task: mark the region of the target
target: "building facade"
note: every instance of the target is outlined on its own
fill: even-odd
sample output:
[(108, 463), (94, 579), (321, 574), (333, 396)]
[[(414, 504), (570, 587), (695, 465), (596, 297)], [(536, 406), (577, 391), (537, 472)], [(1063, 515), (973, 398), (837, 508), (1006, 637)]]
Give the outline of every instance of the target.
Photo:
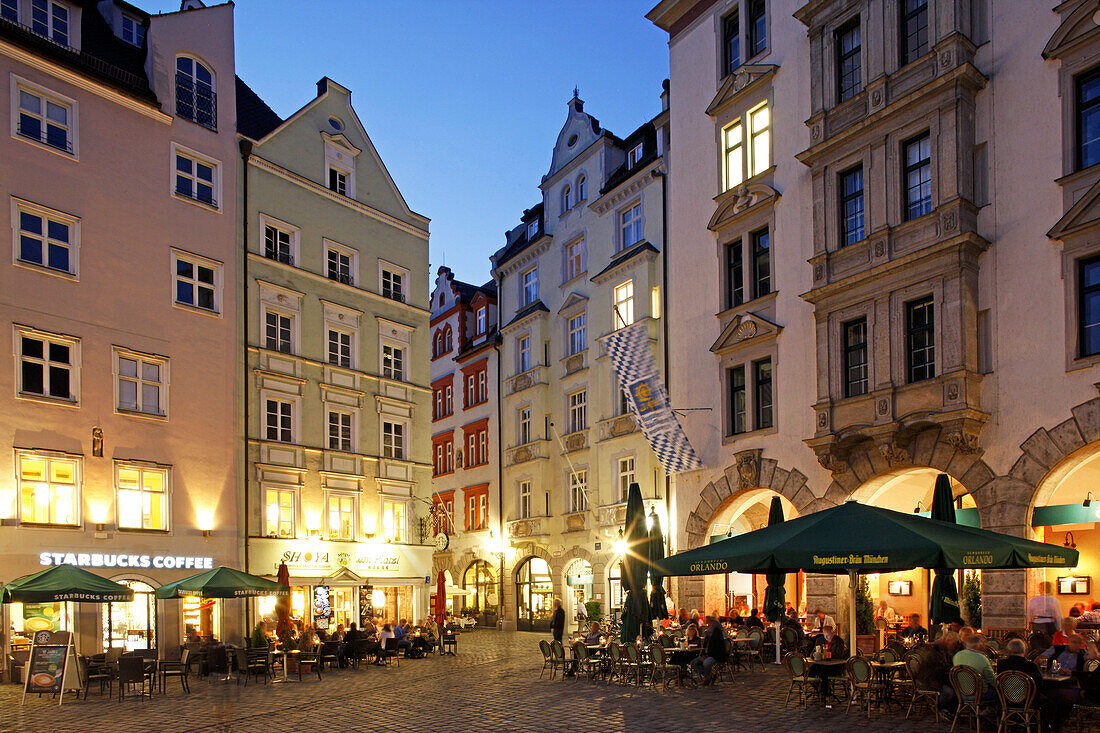
[[(292, 615), (324, 625), (360, 623), (367, 617), (420, 619), (426, 612), (432, 538), (421, 520), (430, 506), (430, 469), (427, 281), (428, 220), (409, 209), (378, 155), (351, 104), (351, 92), (328, 78), (320, 80), (316, 97), (283, 122), (250, 89), (239, 83), (242, 178), (238, 189), (242, 210), (244, 330), (246, 349), (244, 434), (248, 436), (247, 485), (243, 508), (247, 521), (247, 570), (272, 577), (283, 561), (291, 572)], [(256, 604), (253, 621), (272, 611), (270, 599)]]
[(108, 647), (162, 648), (180, 644), (187, 624), (207, 636), (234, 637), (240, 633), (238, 602), (153, 601), (153, 588), (217, 565), (238, 565), (240, 553), (237, 501), (241, 463), (235, 397), (241, 355), (237, 348), (236, 153), (232, 3), (149, 17), (125, 2), (79, 3), (18, 0), (0, 6), (0, 86), (11, 133), (0, 140), (0, 192), (11, 251), (0, 275), (1, 340), (11, 366), (0, 370), (2, 427), (0, 472), (9, 478), (0, 491), (0, 542), (5, 554), (3, 582), (60, 563), (80, 565), (135, 589), (132, 604), (5, 604), (4, 628), (19, 637), (46, 628), (74, 630), (80, 652), (90, 654)]
[[(1093, 187), (1097, 180), (1091, 93), (1098, 54), (1095, 1), (1006, 7), (981, 0), (846, 1), (665, 0), (647, 16), (670, 34), (672, 165), (670, 239), (684, 243), (669, 260), (673, 351), (670, 392), (677, 408), (722, 395), (710, 412), (690, 412), (684, 426), (707, 466), (676, 477), (676, 550), (763, 526), (770, 497), (780, 496), (790, 517), (853, 499), (901, 511), (927, 511), (936, 474), (949, 474), (962, 522), (1084, 549), (1078, 569), (981, 572), (984, 625), (1022, 627), (1025, 600), (1044, 578), (1056, 583), (1066, 611), (1096, 564), (1096, 510), (1087, 496), (1096, 448), (1095, 344)], [(762, 583), (736, 575), (679, 581), (680, 603), (719, 610), (739, 600), (760, 603)], [(916, 572), (871, 577), (871, 592), (902, 611), (927, 613), (928, 574)], [(832, 576), (790, 577), (787, 598), (845, 616)], [(715, 354), (705, 370), (697, 362), (704, 348)], [(1039, 107), (1049, 115), (1002, 114)]]
[(476, 286), (456, 280), (448, 267), (439, 267), (431, 298), (432, 498), (435, 509), (433, 530), (437, 541), (433, 579), (439, 571), (450, 576), (452, 587), (465, 593), (448, 595), (448, 612), (457, 615), (465, 610), (482, 625), (496, 627), (499, 616), (500, 535), (499, 444), (500, 438), (498, 378), (499, 340), (495, 281)]
[(505, 543), (501, 546), (505, 628), (547, 629), (554, 597), (562, 598), (567, 618), (574, 619), (586, 602), (598, 601), (605, 616), (620, 608), (619, 557), (627, 487), (637, 481), (649, 508), (667, 518), (665, 475), (630, 413), (600, 337), (634, 323), (645, 322), (654, 359), (663, 367), (666, 334), (663, 320), (666, 174), (668, 146), (667, 109), (623, 139), (602, 128), (575, 95), (553, 150), (551, 166), (541, 182), (541, 201), (523, 214), (521, 224), (508, 233), (506, 245), (492, 257), (500, 310), (501, 335), (502, 499)]

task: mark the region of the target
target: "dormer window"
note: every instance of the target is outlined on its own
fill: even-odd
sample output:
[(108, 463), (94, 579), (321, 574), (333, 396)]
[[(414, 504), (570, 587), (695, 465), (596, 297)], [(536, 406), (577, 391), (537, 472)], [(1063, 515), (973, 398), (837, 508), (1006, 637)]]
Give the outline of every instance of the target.
[(136, 47), (140, 48), (143, 46), (145, 37), (145, 28), (139, 19), (129, 15), (122, 14), (121, 33), (122, 40)]
[(481, 335), (487, 332), (487, 306), (482, 306), (477, 309), (476, 314), (476, 330), (475, 335)]
[(347, 196), (348, 192), (347, 181), (348, 177), (346, 172), (334, 167), (329, 167), (328, 185), (329, 189), (341, 195)]
[(533, 240), (538, 233), (539, 227), (537, 218), (536, 220), (529, 222), (527, 226), (527, 240)]
[(644, 145), (643, 143), (640, 143), (628, 152), (628, 167), (631, 168), (635, 167), (642, 158)]
[(214, 130), (217, 129), (216, 95), (213, 75), (210, 69), (200, 62), (187, 56), (179, 56), (176, 61), (176, 112), (178, 116)]
[(69, 8), (65, 5), (47, 0), (32, 0), (32, 11), (31, 26), (33, 32), (64, 46), (69, 46), (70, 40), (70, 15)]
[(346, 139), (341, 136), (327, 138), (325, 145), (325, 177), (324, 182), (330, 190), (339, 195), (354, 199), (356, 195), (355, 173), (356, 159), (360, 151), (351, 146)]

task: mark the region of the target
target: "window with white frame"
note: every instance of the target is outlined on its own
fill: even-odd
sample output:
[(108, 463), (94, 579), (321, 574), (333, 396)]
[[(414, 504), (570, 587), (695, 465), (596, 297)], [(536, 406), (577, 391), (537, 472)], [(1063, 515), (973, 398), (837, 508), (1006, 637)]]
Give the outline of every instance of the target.
[(620, 249), (625, 249), (636, 244), (642, 240), (643, 236), (642, 223), (643, 225), (641, 203), (637, 203), (620, 213)]
[(280, 487), (270, 487), (265, 490), (265, 513), (266, 529), (265, 533), (266, 537), (289, 538), (296, 538), (297, 490), (292, 488)]
[(19, 5), (18, 0), (0, 0), (0, 18), (16, 23), (19, 23)]
[(264, 226), (264, 246), (263, 253), (266, 258), (289, 265), (295, 265), (296, 237), (297, 233), (291, 229), (268, 222)]
[(211, 129), (217, 129), (217, 108), (214, 76), (211, 70), (201, 62), (188, 56), (179, 56), (176, 60), (176, 115)]
[(72, 154), (75, 150), (76, 132), (76, 105), (74, 101), (33, 84), (19, 80), (17, 84), (18, 92), (18, 108), (15, 123), (15, 131), (19, 136), (64, 152)]
[(340, 195), (349, 196), (348, 189), (349, 171), (330, 165), (328, 169), (328, 188)]
[(531, 420), (531, 410), (528, 406), (518, 410), (518, 440), (520, 445), (524, 445), (530, 443), (532, 439), (532, 434), (531, 429), (532, 425)]
[(722, 135), (724, 166), (723, 164), (724, 180), (724, 190), (729, 190), (741, 184), (744, 180), (744, 152), (743, 125), (741, 120), (737, 119), (723, 130)]
[(354, 285), (355, 262), (355, 256), (350, 250), (327, 243), (326, 261), (327, 267), (326, 276), (330, 279), (341, 283)]
[(31, 0), (31, 28), (34, 33), (49, 39), (62, 46), (70, 46), (70, 12), (68, 7), (61, 3), (48, 0)]
[(349, 412), (334, 410), (329, 410), (327, 415), (328, 431), (328, 449), (349, 452), (353, 450), (353, 415)]
[(539, 223), (537, 219), (528, 223), (526, 232), (528, 240), (533, 240), (539, 232)]
[(70, 337), (27, 329), (17, 328), (16, 334), (19, 371), (19, 390), (21, 394), (72, 402), (78, 402), (79, 364), (79, 340)]
[(576, 182), (576, 199), (578, 202), (586, 200), (586, 177), (583, 173), (578, 176)]
[(480, 465), (481, 461), (478, 452), (477, 432), (466, 433), (466, 457), (465, 466), (470, 467)]
[(403, 423), (384, 420), (382, 423), (382, 439), (383, 457), (395, 459), (405, 459), (405, 427)]
[(167, 531), (169, 527), (168, 469), (161, 467), (153, 467), (141, 465), (116, 464), (117, 517), (119, 529), (133, 529)]
[(633, 305), (634, 295), (633, 280), (631, 279), (615, 286), (613, 290), (613, 326), (615, 330), (631, 325), (634, 321), (634, 310)]
[(79, 524), (80, 497), (79, 492), (79, 479), (82, 459), (75, 457), (63, 457), (25, 452), (17, 452), (17, 480), (21, 504), (21, 521), (25, 523), (75, 526)]
[(568, 347), (570, 355), (579, 353), (587, 348), (586, 335), (586, 312), (581, 311), (568, 319)]
[(640, 143), (630, 150), (628, 154), (628, 168), (634, 168), (643, 157), (644, 143)]
[(475, 335), (481, 335), (487, 332), (487, 306), (482, 306), (477, 308), (475, 318), (475, 329), (476, 327)]
[(386, 344), (382, 346), (382, 377), (399, 381), (404, 381), (404, 349)]
[(167, 377), (168, 362), (166, 358), (119, 349), (115, 349), (115, 370), (117, 382), (117, 406), (119, 410), (158, 416), (166, 416), (168, 382)]
[(488, 448), (488, 432), (487, 428), (483, 428), (477, 433), (478, 441), (478, 446), (479, 464), (483, 464), (487, 463), (489, 459)]
[(383, 266), (381, 269), (381, 293), (383, 297), (400, 302), (405, 302), (405, 276), (404, 272)]
[(538, 300), (538, 271), (536, 266), (522, 273), (521, 278), (521, 306), (526, 306), (531, 304)]
[(293, 353), (293, 317), (274, 310), (266, 310), (264, 315), (265, 335), (265, 348), (283, 353)]
[(566, 281), (571, 280), (583, 274), (586, 270), (586, 248), (584, 239), (579, 239), (566, 245), (565, 249), (566, 265)]
[(327, 328), (327, 355), (328, 363), (345, 368), (352, 368), (353, 340), (353, 334), (338, 329)]
[(487, 492), (482, 492), (479, 497), (479, 502), (480, 528), (485, 530), (488, 526), (489, 518), (489, 513), (488, 502), (489, 498)]
[(588, 507), (587, 486), (587, 470), (574, 470), (569, 473), (569, 512), (578, 512), (587, 511)]
[(755, 176), (770, 168), (770, 109), (766, 101), (749, 112), (751, 176)]
[(635, 460), (634, 456), (627, 456), (618, 459), (618, 480), (619, 494), (618, 501), (623, 502), (627, 501), (628, 493), (630, 484), (635, 482)]
[(121, 36), (124, 41), (136, 47), (141, 48), (144, 44), (146, 29), (140, 20), (133, 16), (123, 13), (121, 25)]
[(573, 433), (587, 429), (587, 391), (583, 389), (573, 393), (568, 396), (569, 432)]
[(78, 219), (21, 201), (16, 201), (15, 206), (18, 218), (15, 249), (18, 262), (70, 275), (77, 274)]
[(385, 537), (392, 542), (402, 543), (407, 541), (407, 500), (387, 499), (382, 500), (381, 504), (382, 516), (382, 526)]
[(287, 443), (294, 443), (293, 417), (294, 402), (272, 398), (266, 398), (265, 403), (265, 434), (266, 440)]
[(175, 303), (182, 305), (216, 313), (220, 312), (221, 264), (215, 261), (173, 250), (173, 267), (175, 287)]
[(532, 365), (531, 342), (531, 338), (529, 334), (525, 334), (517, 339), (517, 355), (518, 353), (517, 364), (518, 372), (522, 373), (530, 370)]
[(531, 481), (519, 481), (519, 518), (524, 519), (532, 517), (532, 507), (531, 503), (532, 497)]
[(219, 164), (212, 160), (204, 158), (176, 146), (173, 153), (175, 174), (174, 181), (174, 194), (215, 208), (219, 206), (218, 202)]
[(573, 191), (569, 184), (565, 184), (561, 191), (561, 208), (562, 214), (572, 209), (574, 204), (573, 197)]
[(355, 524), (357, 498), (355, 494), (326, 491), (327, 513), (327, 527), (329, 539), (338, 540), (355, 540)]

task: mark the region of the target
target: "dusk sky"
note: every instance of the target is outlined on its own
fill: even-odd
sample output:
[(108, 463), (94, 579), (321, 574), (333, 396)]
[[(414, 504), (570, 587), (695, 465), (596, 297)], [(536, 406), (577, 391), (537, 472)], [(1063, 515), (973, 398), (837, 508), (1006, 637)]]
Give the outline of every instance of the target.
[[(489, 279), (489, 255), (503, 244), (505, 231), (516, 225), (523, 210), (540, 201), (537, 185), (549, 166), (552, 147), (566, 116), (566, 105), (576, 85), (588, 111), (612, 132), (622, 137), (659, 112), (661, 84), (668, 75), (667, 36), (643, 17), (657, 0), (577, 1), (473, 0), (390, 0), (237, 0), (235, 13), (238, 74), (284, 119), (314, 97), (316, 80), (326, 75), (352, 90), (354, 107), (411, 209), (431, 218), (431, 272), (445, 261), (460, 279), (480, 283)], [(134, 0), (148, 12), (178, 11), (180, 0)]]

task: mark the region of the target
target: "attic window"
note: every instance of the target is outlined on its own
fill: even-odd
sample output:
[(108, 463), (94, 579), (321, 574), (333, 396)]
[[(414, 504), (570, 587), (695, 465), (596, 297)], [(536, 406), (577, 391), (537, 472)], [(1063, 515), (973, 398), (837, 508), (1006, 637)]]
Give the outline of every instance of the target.
[(578, 137), (576, 134), (570, 136), (567, 142), (567, 146), (571, 148), (577, 143)]
[(537, 219), (527, 224), (527, 236), (528, 240), (533, 239), (538, 232), (539, 228), (538, 220)]
[(631, 169), (640, 161), (643, 155), (643, 143), (640, 143), (630, 151), (628, 155), (628, 165)]
[(121, 32), (122, 40), (136, 47), (141, 48), (144, 42), (145, 36), (145, 29), (140, 20), (127, 14), (122, 14)]
[(342, 132), (344, 129), (344, 124), (337, 116), (331, 116), (328, 118), (328, 122), (332, 129), (338, 132)]

